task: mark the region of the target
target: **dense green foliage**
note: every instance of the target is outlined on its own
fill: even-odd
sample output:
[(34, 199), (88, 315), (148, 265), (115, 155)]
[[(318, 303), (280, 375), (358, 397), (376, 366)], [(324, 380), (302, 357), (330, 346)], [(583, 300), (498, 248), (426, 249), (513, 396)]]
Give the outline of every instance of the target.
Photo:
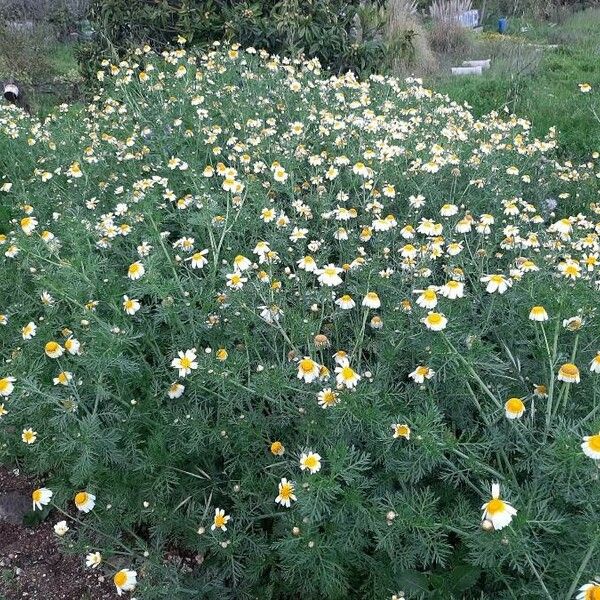
[[(73, 496), (83, 490), (97, 498), (93, 511), (79, 514), (64, 539), (79, 551), (100, 551), (109, 576), (123, 566), (137, 569), (139, 598), (389, 598), (403, 590), (408, 598), (566, 598), (599, 571), (600, 471), (592, 454), (600, 436), (598, 281), (600, 164), (565, 165), (556, 161), (554, 138), (534, 139), (527, 120), (495, 114), (480, 119), (414, 80), (326, 76), (315, 61), (289, 61), (228, 46), (200, 56), (180, 48), (161, 56), (143, 49), (117, 65), (106, 61), (96, 79), (105, 87), (86, 109), (65, 108), (41, 123), (11, 108), (0, 108), (0, 250), (1, 456), (39, 474), (53, 494), (51, 507), (74, 515)], [(508, 502), (518, 511), (509, 524), (480, 519), (498, 481), (505, 516)], [(289, 508), (276, 503), (283, 477), (294, 483), (296, 499)], [(530, 320), (532, 306), (544, 306), (548, 321)], [(506, 412), (510, 397), (524, 403), (524, 414)], [(193, 350), (194, 362), (181, 372), (180, 352)], [(214, 509), (232, 517), (224, 531)], [(301, 466), (311, 451), (313, 472)]]
[(384, 60), (384, 42), (381, 36), (358, 41), (351, 35), (360, 4), (359, 0), (209, 0), (170, 0), (156, 3), (145, 0), (92, 0), (89, 17), (98, 34), (95, 40), (80, 49), (80, 61), (91, 81), (100, 56), (106, 56), (108, 49), (121, 53), (140, 43), (149, 43), (156, 49), (161, 49), (181, 36), (193, 43), (205, 47), (215, 40), (227, 40), (289, 56), (304, 53), (311, 57), (317, 57), (325, 65), (335, 70), (374, 68)]

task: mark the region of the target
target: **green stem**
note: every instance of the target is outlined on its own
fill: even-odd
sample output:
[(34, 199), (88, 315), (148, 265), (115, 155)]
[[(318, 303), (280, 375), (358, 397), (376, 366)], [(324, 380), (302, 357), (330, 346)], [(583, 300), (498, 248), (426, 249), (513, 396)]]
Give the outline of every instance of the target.
[(56, 505), (57, 504), (52, 503), (52, 506), (60, 513), (65, 516), (72, 521), (77, 523), (81, 526), (87, 529), (90, 529), (96, 533), (110, 540), (118, 545), (122, 548), (131, 556), (139, 556), (138, 554), (126, 546), (117, 538), (98, 530), (90, 525), (79, 519), (73, 516)]
[(473, 378), (480, 386), (484, 392), (501, 411), (503, 407), (501, 403), (491, 391), (472, 367), (457, 350), (447, 337), (443, 333), (442, 336), (451, 350)]
[(550, 430), (552, 416), (555, 379), (554, 369), (556, 357), (556, 352), (560, 322), (560, 315), (557, 316), (554, 337), (553, 349), (551, 352), (546, 332), (543, 323), (541, 327), (545, 343), (549, 367), (549, 378), (548, 396), (546, 406), (546, 418), (544, 436), (544, 440), (546, 439)]
[(526, 558), (536, 578), (540, 584), (545, 594), (549, 600), (553, 600), (552, 596), (549, 592), (540, 575), (528, 554), (525, 554)]
[(181, 291), (182, 297), (185, 297), (185, 291), (183, 287), (179, 278), (179, 274), (175, 268), (157, 226), (151, 215), (148, 215), (148, 219), (151, 223), (157, 235), (158, 240), (167, 261), (173, 273), (174, 279), (178, 286), (180, 291)]
[[(500, 480), (504, 479), (503, 475), (491, 467), (482, 463), (478, 462), (478, 466)], [(452, 453), (453, 452), (462, 458), (470, 461), (473, 460), (477, 460), (470, 457), (459, 450), (455, 448), (451, 448)]]
[[(362, 344), (364, 337), (365, 330), (368, 317), (369, 313), (369, 309), (365, 307), (365, 310), (359, 335), (357, 339), (351, 355), (350, 361), (352, 362), (358, 349)], [(360, 365), (362, 353), (360, 353), (358, 358), (357, 369), (360, 370)]]
[[(579, 338), (579, 334), (576, 334), (574, 344), (573, 350), (571, 356), (571, 363), (576, 364), (576, 357), (578, 348)], [(566, 410), (568, 402), (568, 398), (571, 386), (570, 384), (567, 384), (565, 394), (564, 393), (563, 411), (567, 411)], [(557, 409), (558, 412), (558, 406)]]
[(596, 536), (592, 540), (584, 557), (578, 569), (574, 579), (565, 598), (569, 599), (571, 598), (575, 592), (581, 576), (593, 554), (600, 539), (600, 534), (596, 534)]

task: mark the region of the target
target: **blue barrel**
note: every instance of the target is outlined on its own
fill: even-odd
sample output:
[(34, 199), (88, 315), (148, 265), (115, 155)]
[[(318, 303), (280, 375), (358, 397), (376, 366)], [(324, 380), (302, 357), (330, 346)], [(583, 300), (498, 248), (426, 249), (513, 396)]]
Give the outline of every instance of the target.
[(506, 33), (508, 26), (508, 19), (504, 17), (503, 17), (498, 20), (498, 31), (501, 35), (502, 34)]

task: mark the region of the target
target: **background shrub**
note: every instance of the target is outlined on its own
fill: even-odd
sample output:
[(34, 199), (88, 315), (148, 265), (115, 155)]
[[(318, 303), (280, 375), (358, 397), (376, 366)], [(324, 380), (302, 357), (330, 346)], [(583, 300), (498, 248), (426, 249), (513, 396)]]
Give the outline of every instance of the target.
[[(258, 1), (206, 0), (167, 1), (153, 4), (144, 0), (92, 0), (89, 15), (97, 34), (95, 41), (80, 49), (80, 61), (84, 69), (95, 69), (98, 59), (109, 51), (120, 53), (140, 43), (149, 43), (158, 50), (181, 35), (191, 42), (205, 47), (214, 40), (227, 40), (287, 55), (297, 55), (304, 53), (311, 57), (316, 57), (327, 67), (337, 71), (372, 68), (384, 59), (383, 46), (380, 40), (363, 38), (359, 43), (351, 34), (361, 3), (357, 0), (262, 0)], [(93, 72), (87, 70), (88, 79), (93, 80)]]
[(416, 73), (423, 75), (430, 73), (435, 69), (437, 61), (430, 47), (427, 33), (417, 12), (417, 3), (411, 0), (391, 0), (387, 3), (386, 12), (385, 34), (388, 40), (388, 47), (389, 61), (393, 74), (409, 74)]
[(435, 0), (429, 7), (429, 12), (432, 22), (432, 26), (430, 32), (430, 43), (432, 48), (437, 52), (442, 54), (457, 55), (464, 54), (468, 52), (472, 44), (471, 39), (471, 31), (461, 25), (458, 19), (459, 15), (473, 8), (471, 0)]

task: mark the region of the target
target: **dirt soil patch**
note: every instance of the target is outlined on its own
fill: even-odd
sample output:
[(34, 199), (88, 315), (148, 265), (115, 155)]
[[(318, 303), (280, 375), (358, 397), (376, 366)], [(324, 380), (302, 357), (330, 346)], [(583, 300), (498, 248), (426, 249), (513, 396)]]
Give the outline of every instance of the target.
[(39, 486), (37, 481), (0, 466), (0, 600), (102, 600), (116, 597), (115, 589), (103, 574), (85, 567), (84, 557), (68, 556), (61, 551), (58, 538), (53, 529), (54, 523), (64, 519), (53, 513), (42, 523), (33, 527), (23, 525), (23, 518), (31, 509), (31, 491)]

